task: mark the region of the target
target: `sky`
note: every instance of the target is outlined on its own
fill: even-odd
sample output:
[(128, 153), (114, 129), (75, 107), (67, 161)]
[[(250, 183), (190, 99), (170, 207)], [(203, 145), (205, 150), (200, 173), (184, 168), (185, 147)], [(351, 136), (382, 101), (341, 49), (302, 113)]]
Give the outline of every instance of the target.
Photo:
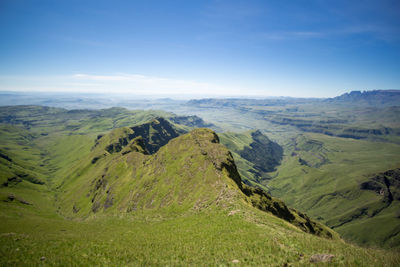
[(333, 97), (353, 90), (400, 89), (400, 1), (396, 0), (335, 0), (245, 1), (225, 0), (172, 1), (162, 0), (123, 1), (47, 0), (0, 0), (0, 91), (96, 93), (106, 93), (144, 95), (207, 97), (214, 96), (258, 96)]

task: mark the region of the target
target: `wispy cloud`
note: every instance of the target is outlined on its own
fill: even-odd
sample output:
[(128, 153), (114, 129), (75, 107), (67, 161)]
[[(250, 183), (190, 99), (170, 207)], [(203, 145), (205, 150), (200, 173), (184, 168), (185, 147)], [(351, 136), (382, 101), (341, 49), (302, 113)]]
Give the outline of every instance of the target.
[(107, 43), (103, 41), (96, 40), (87, 38), (76, 37), (63, 35), (59, 35), (55, 34), (57, 35), (51, 35), (50, 37), (63, 42), (70, 43), (76, 45), (82, 46), (97, 47), (115, 47), (115, 44)]
[(219, 1), (211, 4), (206, 8), (203, 14), (206, 18), (210, 19), (227, 20), (232, 21), (237, 20), (242, 21), (247, 19), (256, 17), (262, 15), (264, 12), (259, 6), (251, 2), (246, 2), (241, 3), (233, 1)]
[(51, 76), (0, 76), (0, 90), (9, 91), (35, 91), (58, 92), (103, 93), (131, 94), (142, 95), (187, 95), (210, 96), (245, 95), (258, 94), (258, 92), (250, 92), (234, 86), (220, 85), (212, 83), (195, 81), (182, 79), (176, 79), (136, 74), (124, 74), (102, 75), (94, 74), (79, 73), (71, 75)]
[(73, 77), (77, 79), (87, 80), (102, 81), (124, 81), (129, 80), (132, 78), (128, 76), (116, 75), (98, 75), (80, 74), (74, 74)]
[(372, 37), (379, 40), (389, 41), (398, 40), (400, 37), (400, 30), (395, 28), (386, 27), (382, 27), (377, 25), (350, 25), (339, 28), (333, 29), (327, 29), (319, 31), (306, 31), (308, 30), (300, 31), (273, 31), (260, 33), (255, 36), (262, 40), (280, 41), (293, 40), (323, 39), (344, 37), (364, 34)]
[(326, 34), (321, 32), (311, 31), (280, 31), (278, 32), (267, 32), (261, 33), (257, 36), (261, 39), (268, 40), (291, 40), (308, 39), (321, 38), (325, 36)]
[(200, 92), (206, 94), (216, 95), (221, 94), (235, 93), (236, 90), (232, 88), (227, 88), (214, 84), (203, 82), (179, 79), (175, 79), (135, 74), (100, 75), (76, 74), (72, 77), (81, 82), (88, 81), (86, 82), (92, 81), (101, 82), (101, 88), (112, 88), (113, 91), (117, 91), (121, 93), (153, 94), (197, 94)]
[(353, 25), (334, 31), (332, 31), (332, 34), (341, 35), (348, 35), (367, 34), (372, 36), (376, 39), (388, 41), (400, 40), (400, 29), (388, 26), (382, 26), (374, 24), (364, 24), (362, 25)]

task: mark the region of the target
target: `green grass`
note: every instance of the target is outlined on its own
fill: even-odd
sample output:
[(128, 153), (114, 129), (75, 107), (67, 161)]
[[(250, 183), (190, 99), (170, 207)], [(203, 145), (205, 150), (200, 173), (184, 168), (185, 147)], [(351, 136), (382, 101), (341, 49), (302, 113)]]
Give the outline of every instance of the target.
[[(305, 134), (297, 139), (297, 150), (288, 151), (282, 164), (275, 173), (270, 174), (275, 177), (268, 184), (274, 195), (280, 197), (289, 205), (307, 213), (313, 218), (317, 218), (331, 226), (336, 226), (335, 230), (342, 234), (345, 238), (365, 244), (372, 245), (382, 245), (389, 244), (399, 246), (398, 241), (389, 241), (389, 237), (399, 223), (395, 210), (400, 208), (398, 201), (393, 201), (386, 217), (380, 215), (375, 219), (368, 216), (362, 216), (357, 219), (361, 222), (352, 222), (353, 227), (345, 225), (338, 226), (349, 218), (361, 208), (365, 208), (372, 211), (382, 200), (382, 196), (370, 191), (360, 190), (360, 184), (365, 181), (373, 174), (395, 168), (400, 165), (400, 146), (394, 144), (330, 137), (318, 134)], [(300, 164), (299, 157), (309, 162), (309, 166)], [(378, 229), (370, 235), (367, 230), (362, 229)], [(324, 163), (320, 164), (323, 156)]]
[(259, 220), (260, 214), (249, 214), (244, 211), (229, 217), (225, 210), (215, 210), (189, 214), (179, 217), (165, 219), (155, 213), (120, 218), (112, 216), (95, 218), (85, 221), (70, 221), (59, 218), (44, 218), (30, 215), (15, 216), (1, 212), (0, 237), (0, 265), (38, 265), (43, 264), (52, 266), (89, 265), (110, 265), (114, 266), (131, 265), (137, 266), (172, 265), (186, 266), (191, 265), (224, 265), (233, 265), (232, 260), (238, 260), (241, 265), (264, 266), (281, 266), (286, 263), (292, 266), (308, 265), (310, 256), (319, 253), (327, 253), (336, 255), (331, 265), (352, 266), (397, 266), (400, 261), (399, 254), (382, 250), (364, 249), (347, 244), (339, 240), (334, 241), (316, 237), (299, 231), (271, 216), (266, 220)]
[(378, 215), (371, 218), (364, 218), (356, 220), (344, 225), (340, 228), (338, 228), (342, 235), (352, 242), (356, 242), (360, 244), (371, 245), (373, 239), (375, 244), (384, 244), (388, 247), (398, 247), (400, 243), (400, 225), (395, 218), (399, 216), (400, 210), (400, 204), (397, 200), (396, 202), (380, 213)]

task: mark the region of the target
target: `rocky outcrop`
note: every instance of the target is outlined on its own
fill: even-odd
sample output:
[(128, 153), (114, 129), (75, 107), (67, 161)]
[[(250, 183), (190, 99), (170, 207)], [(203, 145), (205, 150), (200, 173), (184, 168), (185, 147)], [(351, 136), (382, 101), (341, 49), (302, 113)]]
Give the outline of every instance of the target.
[(382, 201), (389, 204), (394, 200), (400, 200), (400, 168), (396, 168), (398, 169), (389, 170), (385, 172), (377, 174), (373, 176), (367, 181), (360, 184), (360, 190), (368, 190), (373, 191), (377, 194), (382, 195)]

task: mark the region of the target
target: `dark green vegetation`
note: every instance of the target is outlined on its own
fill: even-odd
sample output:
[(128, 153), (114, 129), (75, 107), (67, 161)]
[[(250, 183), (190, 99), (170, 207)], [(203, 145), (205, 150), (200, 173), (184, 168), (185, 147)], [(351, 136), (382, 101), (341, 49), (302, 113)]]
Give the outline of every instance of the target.
[(281, 162), (283, 154), (283, 150), (281, 146), (272, 141), (258, 130), (254, 131), (248, 131), (244, 133), (236, 133), (228, 132), (219, 134), (222, 143), (232, 152), (239, 169), (239, 171), (245, 182), (251, 185), (256, 185), (260, 186), (262, 181), (269, 177), (267, 173), (275, 170), (275, 169)]
[(382, 202), (389, 204), (395, 200), (400, 200), (400, 169), (393, 169), (395, 170), (390, 170), (372, 177), (371, 177), (370, 181), (365, 182), (361, 184), (360, 188), (363, 190), (370, 190), (380, 194), (381, 195), (385, 196), (384, 201)]
[[(281, 201), (271, 197), (262, 190), (251, 187), (242, 183), (231, 153), (220, 143), (217, 135), (209, 129), (190, 130), (187, 125), (172, 124), (172, 114), (152, 111), (131, 111), (116, 108), (96, 111), (82, 110), (68, 110), (27, 106), (0, 108), (1, 134), (0, 243), (1, 265), (33, 265), (43, 263), (54, 265), (189, 265), (230, 265), (236, 260), (245, 265), (308, 265), (310, 256), (317, 253), (334, 253), (333, 263), (349, 265), (381, 265), (396, 266), (400, 260), (395, 252), (360, 248), (345, 243), (338, 238), (336, 233), (310, 219), (304, 214), (289, 208)], [(242, 135), (242, 147), (238, 151), (270, 145), (272, 153), (280, 154), (278, 147), (258, 131)], [(276, 161), (271, 160), (269, 167), (276, 168)], [(252, 163), (254, 168), (265, 161)]]

